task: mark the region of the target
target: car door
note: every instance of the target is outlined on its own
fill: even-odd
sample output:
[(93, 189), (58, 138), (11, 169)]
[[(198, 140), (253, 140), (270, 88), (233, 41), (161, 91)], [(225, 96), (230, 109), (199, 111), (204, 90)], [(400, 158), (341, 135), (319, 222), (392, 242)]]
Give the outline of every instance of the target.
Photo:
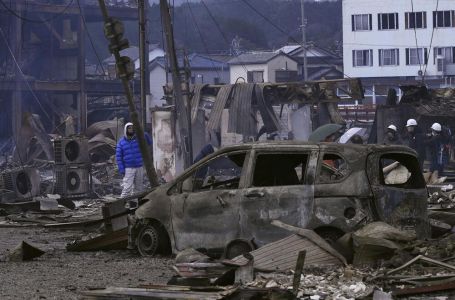
[(306, 227), (311, 217), (313, 211), (314, 177), (317, 162), (318, 150), (310, 150), (272, 151), (255, 151), (248, 183), (248, 188), (242, 189), (240, 218), (241, 236), (246, 239), (253, 240), (259, 246), (263, 245), (289, 235), (289, 232), (271, 225), (272, 220), (278, 220), (291, 225), (301, 227)]
[(231, 240), (235, 239), (238, 235), (239, 187), (243, 172), (243, 167), (246, 155), (246, 151), (238, 151), (217, 156), (205, 162), (182, 180), (178, 192), (171, 196), (172, 206), (172, 222), (176, 248), (180, 250), (191, 247), (198, 249), (202, 248), (209, 249), (222, 249)]
[(386, 222), (395, 227), (416, 232), (418, 237), (423, 238), (427, 237), (429, 233), (428, 219), (427, 214), (427, 200), (428, 194), (423, 176), (420, 169), (419, 163), (416, 157), (410, 154), (397, 152), (376, 152), (368, 156), (367, 168), (368, 176), (374, 197), (373, 204), (377, 216), (379, 220)]

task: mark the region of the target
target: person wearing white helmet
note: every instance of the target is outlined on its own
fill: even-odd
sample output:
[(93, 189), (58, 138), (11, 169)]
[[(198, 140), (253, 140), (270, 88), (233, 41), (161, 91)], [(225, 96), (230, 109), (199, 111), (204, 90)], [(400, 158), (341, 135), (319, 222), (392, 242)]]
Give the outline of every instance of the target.
[(402, 141), (399, 135), (397, 127), (394, 125), (392, 124), (387, 127), (386, 134), (384, 138), (383, 144), (386, 145), (401, 145), (402, 143)]
[(409, 119), (406, 124), (407, 134), (407, 140), (408, 146), (417, 152), (419, 162), (421, 169), (423, 169), (423, 165), (426, 155), (425, 147), (424, 142), (424, 136), (416, 120), (414, 119)]
[(442, 176), (444, 168), (445, 161), (444, 156), (444, 149), (445, 141), (444, 137), (442, 133), (442, 128), (441, 124), (437, 123), (433, 123), (431, 127), (431, 134), (427, 135), (427, 139), (425, 140), (425, 144), (429, 151), (429, 158), (431, 163), (430, 168), (430, 172), (438, 171), (438, 176)]

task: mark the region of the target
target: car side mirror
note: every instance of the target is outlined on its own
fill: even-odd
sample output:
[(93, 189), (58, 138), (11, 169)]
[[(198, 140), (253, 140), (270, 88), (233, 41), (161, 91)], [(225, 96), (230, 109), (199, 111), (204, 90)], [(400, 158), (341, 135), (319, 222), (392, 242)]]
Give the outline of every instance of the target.
[(192, 192), (193, 190), (193, 179), (194, 178), (190, 177), (183, 181), (182, 186), (182, 192), (187, 193)]

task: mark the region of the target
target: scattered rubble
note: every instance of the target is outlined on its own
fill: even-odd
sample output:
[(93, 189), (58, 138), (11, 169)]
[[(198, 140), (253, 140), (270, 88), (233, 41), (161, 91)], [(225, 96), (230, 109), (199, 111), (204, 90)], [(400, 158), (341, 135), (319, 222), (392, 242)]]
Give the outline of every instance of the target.
[(22, 261), (28, 261), (38, 257), (44, 254), (45, 252), (40, 249), (39, 249), (24, 241), (21, 242), (21, 243), (8, 254), (8, 261), (13, 261), (17, 262)]

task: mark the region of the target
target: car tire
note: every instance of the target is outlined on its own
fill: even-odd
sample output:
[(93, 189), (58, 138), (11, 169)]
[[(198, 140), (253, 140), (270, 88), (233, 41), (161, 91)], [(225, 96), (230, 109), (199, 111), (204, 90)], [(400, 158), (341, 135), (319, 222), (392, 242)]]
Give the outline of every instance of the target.
[(157, 254), (160, 247), (161, 238), (161, 234), (159, 229), (154, 225), (150, 225), (150, 224), (143, 227), (140, 231), (137, 237), (137, 248), (139, 252), (142, 256), (152, 256)]

